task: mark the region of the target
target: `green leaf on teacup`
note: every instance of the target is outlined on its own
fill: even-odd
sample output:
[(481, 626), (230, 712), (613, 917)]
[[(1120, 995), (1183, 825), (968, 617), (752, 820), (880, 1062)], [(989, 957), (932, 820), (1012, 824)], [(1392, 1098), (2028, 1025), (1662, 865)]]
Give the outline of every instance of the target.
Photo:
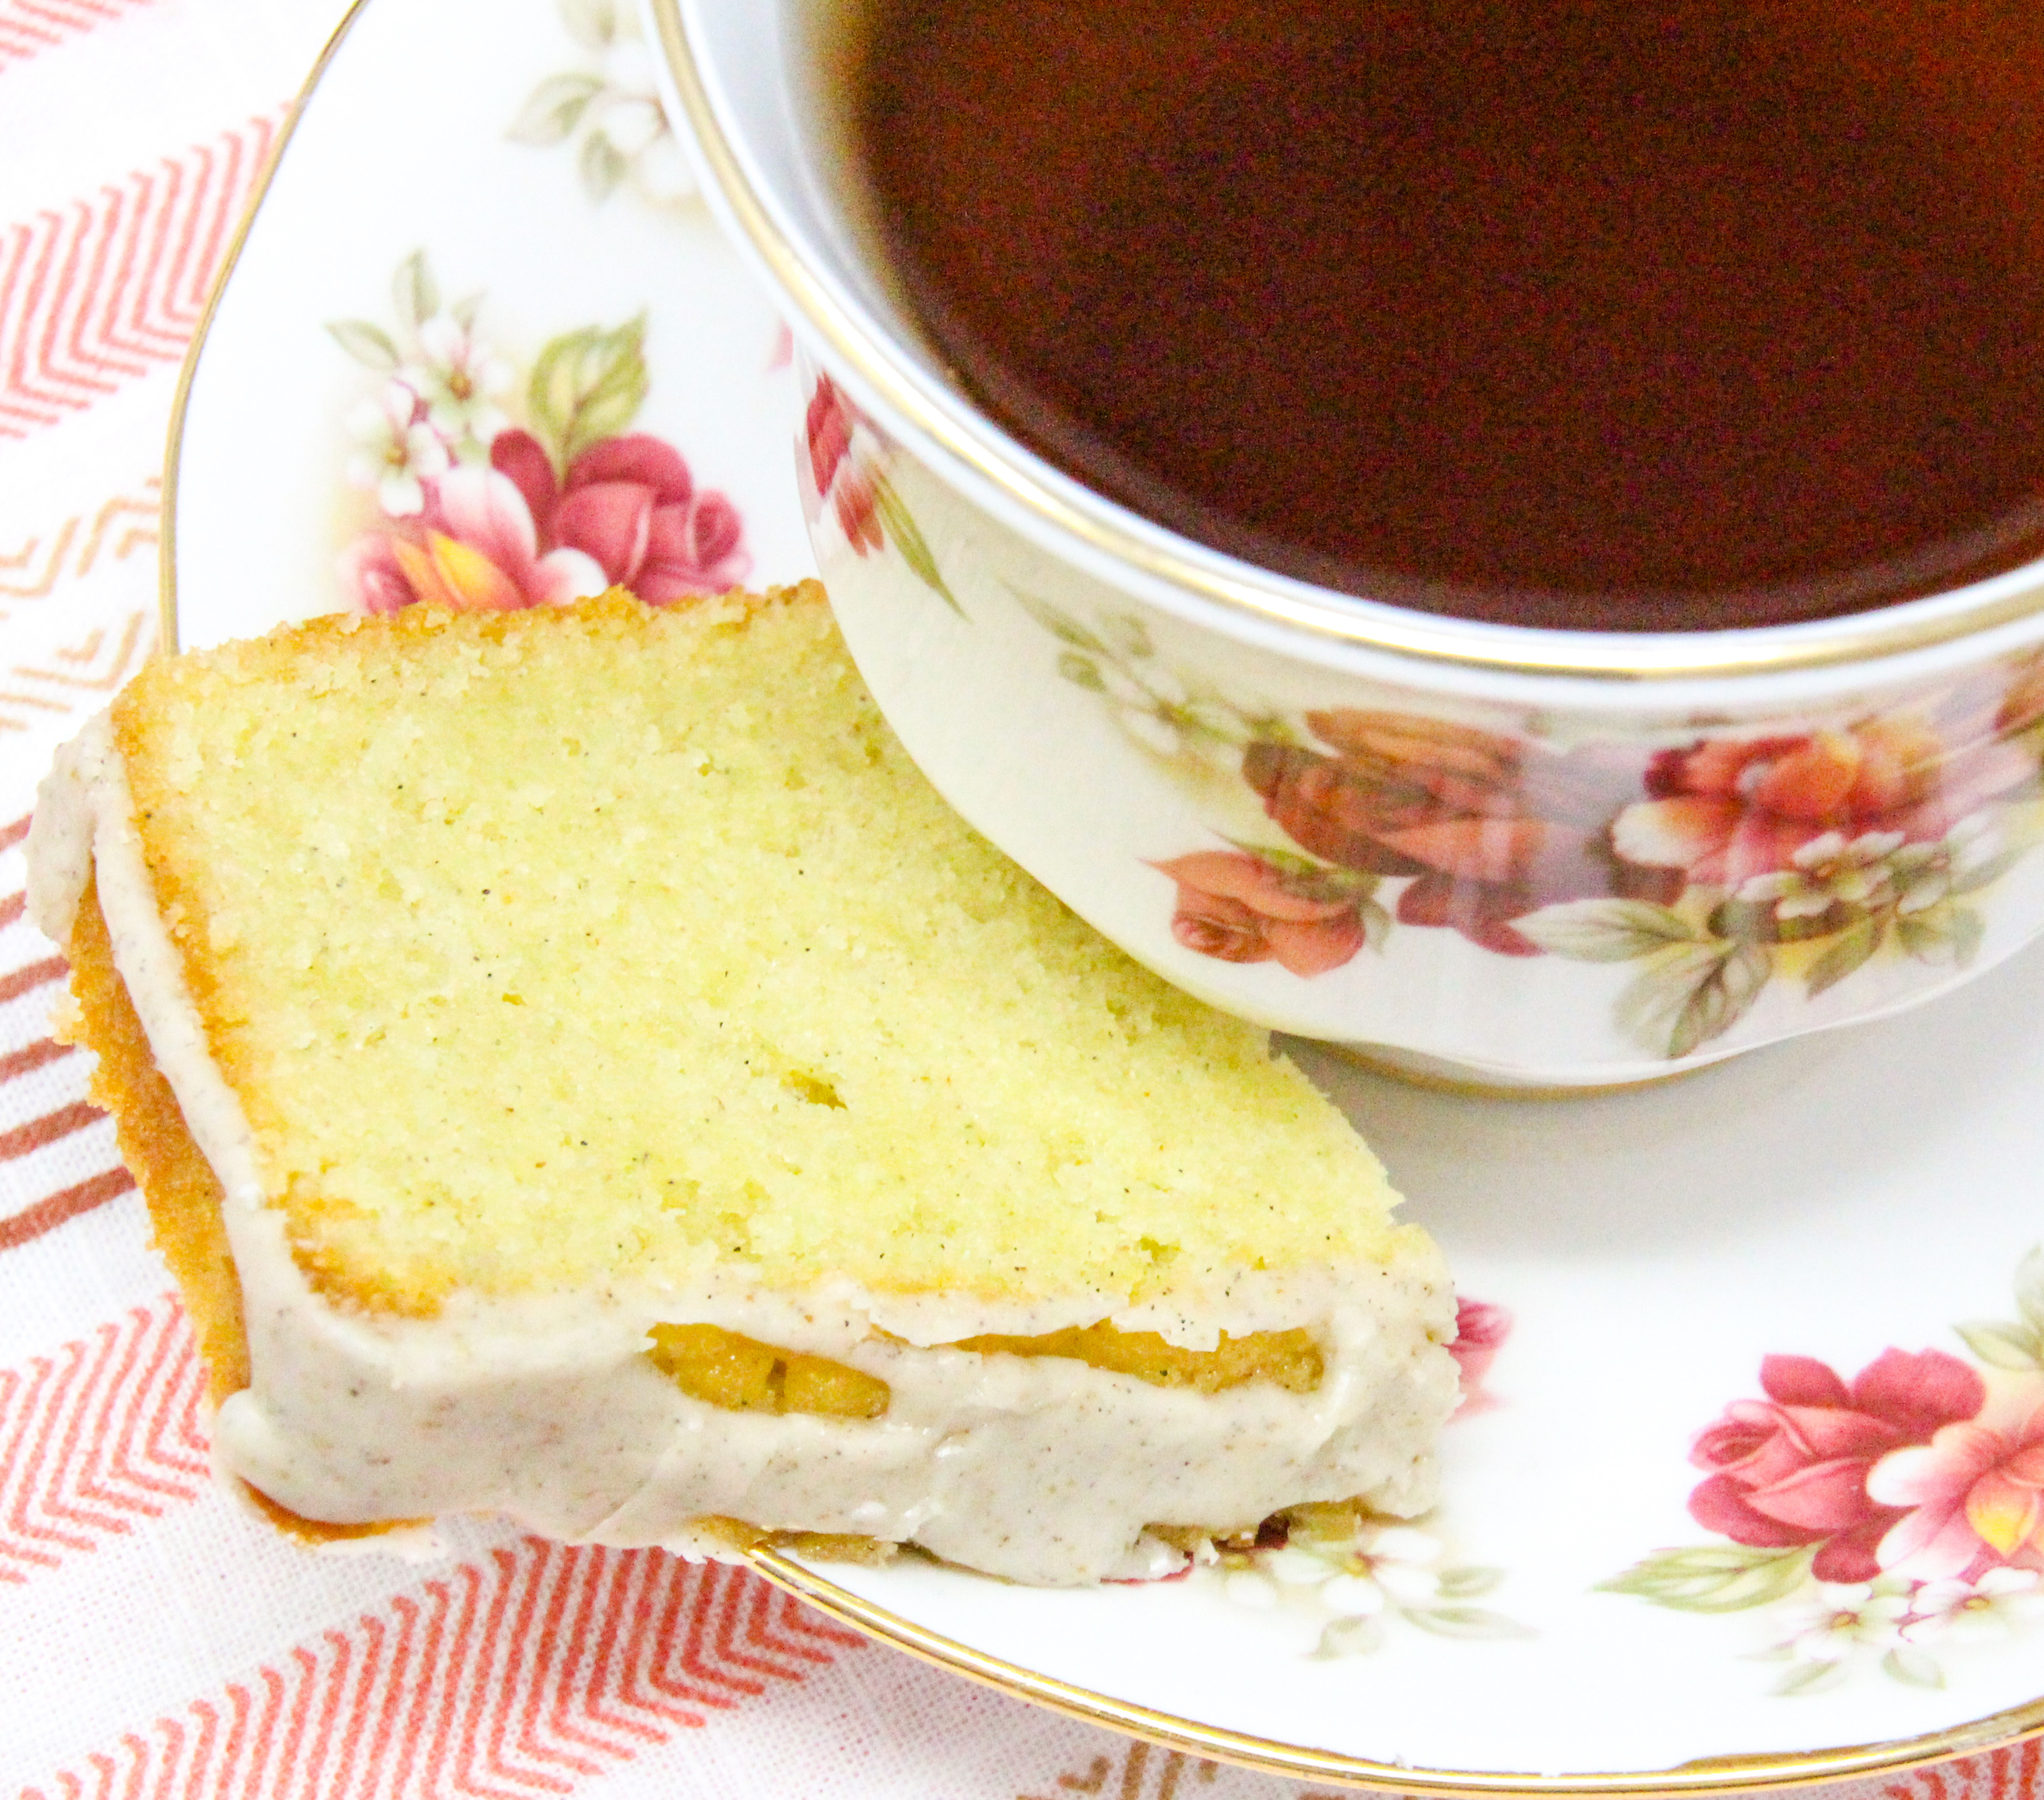
[(1097, 664), (1091, 658), (1068, 650), (1060, 656), (1056, 667), (1058, 672), (1063, 679), (1094, 692), (1105, 692), (1107, 687)]
[(1946, 922), (1937, 915), (1942, 909), (1933, 907), (1919, 914), (1899, 915), (1895, 922), (1897, 942), (1902, 950), (1916, 961), (1934, 965), (1953, 961), (1953, 948)]
[(1090, 656), (1112, 660), (1111, 652), (1099, 636), (1048, 601), (1011, 584), (1005, 584), (1013, 597), (1040, 626), (1067, 644)]
[(1947, 909), (1950, 918), (1950, 931), (1955, 950), (1955, 961), (1962, 969), (1971, 965), (1985, 938), (1986, 927), (1984, 918), (1976, 910), (1953, 906)]
[(1375, 893), (1382, 878), (1374, 874), (1340, 868), (1288, 847), (1276, 847), (1229, 837), (1225, 839), (1236, 850), (1259, 861), (1279, 874), (1285, 890), (1302, 898), (1333, 902), (1369, 897)]
[(2007, 848), (1955, 877), (1949, 891), (1955, 896), (1966, 895), (1983, 890), (2000, 879), (2027, 854), (2031, 845), (2022, 844)]
[(1971, 961), (1985, 935), (1984, 922), (1976, 910), (1953, 906), (1946, 900), (1915, 914), (1899, 914), (1895, 922), (1897, 941), (1902, 949), (1916, 961), (1934, 965), (1964, 966)]
[(1637, 1041), (1671, 1059), (1681, 1058), (1729, 1029), (1747, 1011), (1774, 972), (1771, 951), (1764, 945), (1712, 940), (1669, 944), (1649, 955), (1641, 972), (1618, 1000), (1617, 1023)]
[(1604, 898), (1557, 903), (1515, 918), (1512, 924), (1519, 932), (1550, 952), (1571, 959), (1599, 962), (1634, 961), (1676, 943), (1694, 943), (1704, 941), (1697, 929), (1670, 907), (1650, 902), (1622, 898)]
[(1820, 914), (1781, 916), (1773, 901), (1742, 900), (1734, 898), (1722, 901), (1709, 915), (1709, 931), (1718, 937), (1761, 942), (1790, 942), (1826, 937), (1843, 928), (1852, 919), (1852, 910), (1841, 904), (1834, 905)]
[(1714, 1544), (1656, 1551), (1611, 1580), (1597, 1584), (1597, 1591), (1634, 1596), (1670, 1609), (1701, 1613), (1727, 1613), (1769, 1605), (1792, 1594), (1808, 1578), (1816, 1547), (1811, 1544), (1778, 1549)]
[(1810, 968), (1806, 977), (1807, 990), (1811, 997), (1816, 997), (1855, 972), (1872, 957), (1882, 942), (1888, 921), (1886, 915), (1873, 915), (1861, 918), (1846, 928)]
[(884, 529), (913, 573), (941, 597), (962, 620), (968, 617), (943, 580), (934, 557), (906, 506), (885, 475), (874, 470), (871, 474), (878, 514)]

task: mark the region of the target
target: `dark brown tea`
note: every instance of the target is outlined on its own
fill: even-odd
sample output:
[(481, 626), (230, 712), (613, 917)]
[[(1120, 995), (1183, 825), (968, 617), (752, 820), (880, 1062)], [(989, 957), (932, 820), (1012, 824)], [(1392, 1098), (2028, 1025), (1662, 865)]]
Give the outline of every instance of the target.
[(847, 101), (853, 157), (874, 195), (887, 261), (929, 338), (983, 406), (1032, 447), (1091, 487), (1194, 539), (1345, 592), (1469, 617), (1583, 629), (1697, 630), (1833, 616), (1948, 588), (2044, 553), (2044, 4), (2038, 0), (874, 0)]

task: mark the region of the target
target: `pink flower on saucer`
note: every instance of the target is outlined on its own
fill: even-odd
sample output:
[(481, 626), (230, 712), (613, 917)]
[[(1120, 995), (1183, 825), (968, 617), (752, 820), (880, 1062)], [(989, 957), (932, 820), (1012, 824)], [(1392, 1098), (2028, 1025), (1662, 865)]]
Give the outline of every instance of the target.
[(1979, 1415), (1943, 1425), (1927, 1445), (1898, 1449), (1882, 1457), (1867, 1479), (1868, 1492), (1878, 1503), (1903, 1512), (1879, 1545), (1882, 1568), (1923, 1581), (1962, 1577), (1997, 1564), (2013, 1563), (2044, 1568), (2044, 1382), (2026, 1381)]
[(365, 611), (390, 612), (415, 601), (463, 612), (506, 610), (544, 604), (564, 604), (610, 585), (604, 569), (584, 551), (564, 545), (541, 553), (533, 516), (517, 485), (494, 469), (465, 465), (450, 470), (427, 485), (425, 509), (418, 535), (370, 533), (350, 547), (342, 558), (342, 576)]
[(1700, 1524), (1742, 1544), (1762, 1548), (1820, 1544), (1812, 1572), (1820, 1580), (1848, 1583), (1872, 1580), (1883, 1569), (1882, 1541), (1903, 1515), (1903, 1504), (1869, 1491), (1868, 1472), (1891, 1452), (1923, 1441), (1979, 1412), (1986, 1390), (1979, 1373), (1957, 1358), (1937, 1350), (1914, 1354), (1889, 1349), (1848, 1385), (1827, 1365), (1804, 1356), (1769, 1356), (1761, 1364), (1761, 1384), (1767, 1399), (1735, 1401), (1693, 1444), (1690, 1461), (1709, 1476), (1691, 1493), (1689, 1511)]
[(1463, 1396), (1456, 1416), (1467, 1417), (1493, 1408), (1499, 1403), (1485, 1390), (1483, 1381), (1514, 1326), (1511, 1311), (1502, 1306), (1458, 1296), (1456, 1337), (1447, 1346), (1458, 1367)]
[(743, 548), (740, 515), (725, 495), (696, 489), (686, 462), (671, 446), (649, 434), (635, 433), (604, 439), (576, 457), (561, 480), (538, 440), (521, 429), (500, 433), (490, 446), (491, 466), (515, 483), (548, 544), (583, 553), (602, 569), (606, 583), (628, 586), (640, 599), (656, 603), (727, 590), (744, 579), (751, 561)]

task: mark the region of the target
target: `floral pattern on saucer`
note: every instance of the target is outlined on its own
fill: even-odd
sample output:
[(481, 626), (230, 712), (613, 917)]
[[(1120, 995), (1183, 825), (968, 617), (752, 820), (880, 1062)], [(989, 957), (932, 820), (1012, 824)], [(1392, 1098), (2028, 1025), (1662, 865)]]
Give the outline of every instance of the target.
[(1238, 780), (1276, 831), (1152, 862), (1174, 883), (1173, 937), (1197, 954), (1234, 963), (1270, 962), (1307, 980), (1390, 948), (1396, 926), (1451, 930), (1491, 954), (1632, 965), (1614, 1019), (1626, 1040), (1657, 1057), (1682, 1059), (1729, 1032), (1772, 982), (1796, 981), (1814, 999), (1880, 957), (1945, 969), (1967, 966), (1985, 939), (1987, 891), (2044, 837), (2044, 662), (2034, 657), (1897, 709), (1792, 735), (1685, 735), (1675, 742), (1549, 743), (1531, 731), (1511, 734), (1419, 714), (1341, 708), (1292, 714), (1247, 704), (1170, 668), (1131, 616), (1086, 624), (1041, 600), (1021, 597), (1060, 644), (1059, 672), (1101, 697), (1127, 735), (1162, 762)]
[(1886, 1350), (1848, 1382), (1826, 1364), (1804, 1355), (1769, 1355), (1760, 1369), (1764, 1398), (1737, 1400), (1693, 1441), (1690, 1461), (1706, 1474), (1689, 1498), (1691, 1517), (1731, 1543), (1658, 1550), (1603, 1586), (1673, 1609), (1711, 1614), (1765, 1609), (1772, 1635), (1762, 1655), (1790, 1665), (1774, 1691), (1800, 1695), (1835, 1686), (1868, 1660), (1897, 1681), (1943, 1686), (1943, 1652), (2044, 1621), (2044, 1249), (2025, 1258), (2014, 1283), (2018, 1317), (1958, 1327), (1982, 1367), (1940, 1350)]
[[(1255, 1532), (1194, 1544), (1194, 1560), (1213, 1572), (1226, 1600), (1246, 1609), (1301, 1617), (1316, 1629), (1309, 1654), (1321, 1659), (1371, 1653), (1384, 1647), (1396, 1622), (1438, 1635), (1472, 1639), (1523, 1638), (1537, 1634), (1503, 1613), (1470, 1604), (1502, 1584), (1504, 1571), (1454, 1560), (1437, 1513), (1415, 1522), (1376, 1513), (1357, 1501), (1298, 1505), (1266, 1520)], [(1485, 1378), (1513, 1329), (1512, 1314), (1500, 1305), (1458, 1297), (1456, 1338), (1448, 1346), (1457, 1365), (1462, 1396), (1454, 1418), (1472, 1417), (1501, 1403), (1485, 1387)]]
[(1267, 1524), (1254, 1536), (1218, 1540), (1214, 1546), (1222, 1592), (1231, 1603), (1254, 1611), (1299, 1615), (1317, 1629), (1309, 1655), (1321, 1659), (1369, 1654), (1384, 1647), (1398, 1623), (1441, 1636), (1473, 1639), (1522, 1639), (1535, 1634), (1505, 1614), (1472, 1604), (1503, 1583), (1504, 1571), (1452, 1560), (1448, 1543), (1431, 1517), (1416, 1523), (1378, 1516), (1352, 1502), (1298, 1506)]
[(658, 94), (652, 54), (632, 8), (615, 0), (559, 0), (562, 22), (584, 54), (583, 66), (549, 75), (533, 89), (511, 122), (508, 134), (515, 141), (543, 149), (572, 144), (578, 171), (590, 198), (600, 204), (623, 184), (654, 205), (670, 206), (692, 200), (697, 192), (693, 172), (665, 114)]
[(751, 566), (739, 511), (722, 494), (698, 489), (682, 454), (660, 438), (628, 430), (649, 390), (643, 316), (614, 327), (585, 326), (551, 339), (522, 372), (481, 333), (480, 295), (446, 305), (423, 252), (406, 259), (394, 280), (395, 330), (362, 319), (329, 323), (335, 341), (377, 379), (374, 389), (349, 412), (348, 482), (373, 500), (373, 513), (341, 556), (342, 585), (355, 606), (375, 614), (424, 601), (461, 611), (501, 610), (566, 601), (622, 584), (653, 604), (726, 590), (742, 581)]

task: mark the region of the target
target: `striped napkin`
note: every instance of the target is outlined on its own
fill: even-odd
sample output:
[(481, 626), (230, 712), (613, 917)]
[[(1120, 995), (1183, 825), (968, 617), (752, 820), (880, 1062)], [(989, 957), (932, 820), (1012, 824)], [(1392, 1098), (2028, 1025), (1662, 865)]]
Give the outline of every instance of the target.
[[(35, 783), (51, 753), (149, 654), (154, 635), (161, 452), (178, 370), (220, 260), (301, 79), (339, 15), (336, 0), (0, 0), (0, 1795), (129, 1797), (765, 1796), (1297, 1800), (1325, 1791), (1151, 1748), (997, 1695), (863, 1641), (740, 1570), (687, 1566), (657, 1552), (563, 1548), (497, 1528), (460, 1527), (448, 1560), (416, 1568), (385, 1557), (319, 1558), (288, 1548), (210, 1484), (200, 1367), (108, 1123), (85, 1098), (85, 1060), (48, 1035), (63, 965), (24, 916), (22, 847)], [(2010, 1800), (2044, 1790), (2035, 1745), (1904, 1780), (1831, 1790), (1841, 1800)]]

